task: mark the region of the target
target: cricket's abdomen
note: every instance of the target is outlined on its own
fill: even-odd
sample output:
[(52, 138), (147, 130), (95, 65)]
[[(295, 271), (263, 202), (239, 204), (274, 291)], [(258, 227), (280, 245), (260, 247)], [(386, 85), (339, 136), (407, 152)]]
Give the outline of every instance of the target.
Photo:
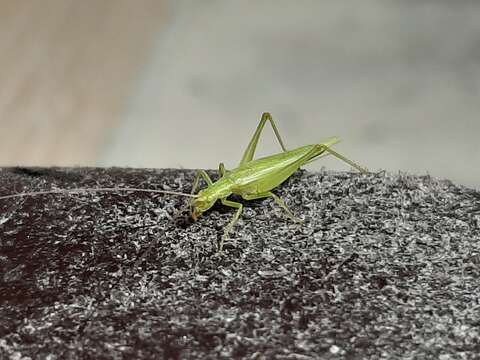
[(232, 192), (239, 195), (250, 194), (256, 194), (270, 191), (279, 185), (287, 179), (300, 167), (314, 156), (315, 156), (317, 145), (308, 145), (293, 150), (254, 160), (235, 169), (228, 173), (227, 178), (232, 182)]

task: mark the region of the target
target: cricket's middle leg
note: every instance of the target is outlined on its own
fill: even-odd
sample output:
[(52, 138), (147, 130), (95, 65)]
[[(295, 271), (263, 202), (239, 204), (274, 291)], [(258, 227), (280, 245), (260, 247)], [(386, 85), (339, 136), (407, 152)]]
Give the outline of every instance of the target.
[(221, 178), (223, 178), (227, 173), (227, 169), (226, 171), (225, 166), (223, 162), (221, 162), (220, 164), (219, 162), (219, 166), (218, 170)]
[(269, 197), (272, 197), (277, 204), (285, 210), (288, 217), (293, 221), (299, 223), (303, 222), (303, 220), (295, 216), (287, 206), (283, 200), (279, 197), (273, 193), (269, 191), (270, 192), (266, 192), (257, 194), (246, 194), (241, 196), (246, 200), (251, 200)]

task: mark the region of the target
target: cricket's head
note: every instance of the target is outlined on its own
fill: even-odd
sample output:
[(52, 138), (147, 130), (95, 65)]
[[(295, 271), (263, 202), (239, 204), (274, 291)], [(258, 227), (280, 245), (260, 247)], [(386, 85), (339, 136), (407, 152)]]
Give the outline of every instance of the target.
[(191, 205), (192, 207), (191, 215), (194, 220), (197, 220), (200, 215), (204, 212), (211, 208), (213, 206), (217, 199), (216, 198), (211, 196), (207, 191), (201, 190), (192, 201)]

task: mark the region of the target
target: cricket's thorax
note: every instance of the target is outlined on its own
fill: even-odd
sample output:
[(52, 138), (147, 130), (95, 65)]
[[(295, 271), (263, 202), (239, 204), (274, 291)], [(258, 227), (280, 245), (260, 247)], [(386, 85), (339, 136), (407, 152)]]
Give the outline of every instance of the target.
[(213, 200), (219, 199), (227, 197), (232, 194), (232, 185), (231, 180), (226, 177), (224, 177), (215, 182), (207, 188), (201, 191), (199, 194)]
[(231, 171), (226, 178), (231, 180), (233, 193), (240, 194), (257, 193), (269, 191), (283, 182), (295, 172), (300, 167), (312, 158), (319, 155), (323, 150), (316, 145), (308, 145), (293, 150), (254, 160)]

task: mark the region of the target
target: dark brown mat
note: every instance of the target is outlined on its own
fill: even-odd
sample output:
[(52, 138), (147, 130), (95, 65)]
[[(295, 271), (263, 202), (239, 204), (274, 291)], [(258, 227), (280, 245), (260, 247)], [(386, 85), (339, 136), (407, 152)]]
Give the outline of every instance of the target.
[[(404, 175), (299, 172), (277, 191), (295, 214), (305, 219), (303, 226), (291, 223), (271, 200), (246, 202), (246, 211), (220, 256), (215, 251), (215, 244), (234, 211), (219, 204), (194, 223), (178, 214), (187, 199), (141, 193), (98, 193), (75, 195), (48, 195), (31, 198), (0, 200), (0, 358), (64, 359), (95, 358), (231, 359), (406, 358), (471, 358), (480, 352), (480, 193), (445, 181)], [(195, 172), (186, 170), (82, 169), (11, 168), (0, 171), (0, 194), (57, 188), (128, 186), (189, 191)]]

